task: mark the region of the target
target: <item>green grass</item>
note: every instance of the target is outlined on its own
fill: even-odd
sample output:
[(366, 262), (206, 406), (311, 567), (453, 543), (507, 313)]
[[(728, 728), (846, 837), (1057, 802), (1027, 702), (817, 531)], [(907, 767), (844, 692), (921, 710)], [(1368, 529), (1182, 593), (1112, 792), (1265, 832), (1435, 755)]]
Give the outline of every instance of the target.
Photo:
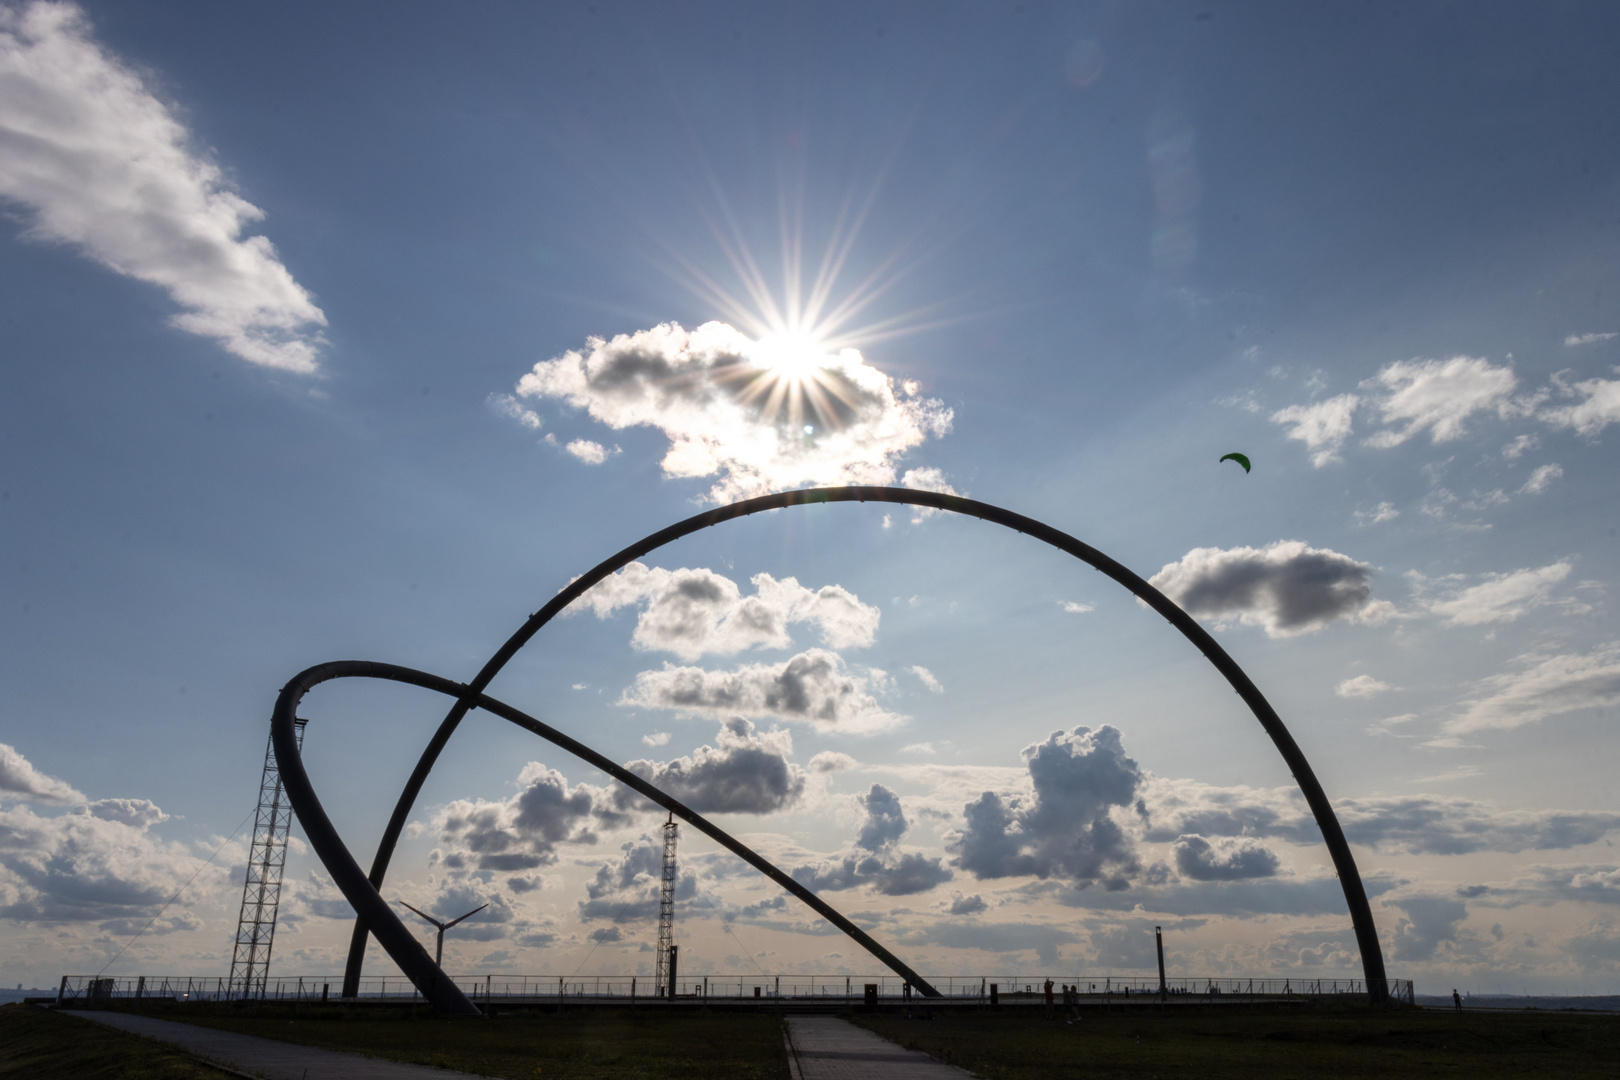
[(1307, 1009), (1283, 1013), (1177, 1007), (1161, 1011), (1149, 1009), (1091, 1013), (1072, 1025), (1042, 1019), (1037, 1011), (974, 1012), (952, 1016), (941, 1009), (932, 1022), (888, 1015), (851, 1017), (855, 1022), (912, 1049), (922, 1050), (991, 1080), (1074, 1077), (1185, 1080), (1315, 1078), (1467, 1077), (1559, 1078), (1565, 1080), (1620, 1077), (1620, 1017), (1540, 1013), (1453, 1013), (1405, 1009), (1394, 1011)]
[(142, 1038), (103, 1027), (68, 1014), (55, 1013), (19, 1004), (0, 1005), (0, 1078), (72, 1078), (84, 1080), (220, 1080), (222, 1074), (181, 1053)]
[(688, 1012), (670, 1016), (653, 1008), (506, 1013), (489, 1020), (446, 1019), (424, 1011), (412, 1017), (406, 1009), (358, 1010), (346, 1019), (340, 1010), (263, 1006), (253, 1011), (192, 1005), (147, 1013), (220, 1029), (496, 1077), (583, 1080), (636, 1080), (640, 1078), (756, 1080), (784, 1080), (789, 1075), (781, 1021), (770, 1015)]

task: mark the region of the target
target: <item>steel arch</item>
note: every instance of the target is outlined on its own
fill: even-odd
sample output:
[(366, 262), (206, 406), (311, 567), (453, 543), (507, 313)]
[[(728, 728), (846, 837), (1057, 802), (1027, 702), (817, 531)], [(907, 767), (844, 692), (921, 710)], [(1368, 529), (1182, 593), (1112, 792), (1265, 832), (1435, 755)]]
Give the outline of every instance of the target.
[[(1365, 888), (1340, 824), (1313, 770), (1281, 719), (1252, 680), (1200, 624), (1147, 581), (1108, 556), (1064, 532), (1029, 517), (985, 503), (948, 494), (893, 487), (851, 486), (788, 491), (749, 499), (692, 516), (628, 546), (570, 583), (524, 623), (486, 663), (441, 723), (406, 784), (381, 839), (369, 878), (371, 895), (380, 888), (398, 840), (425, 779), (459, 723), (498, 672), (544, 626), (599, 581), (638, 558), (683, 537), (724, 522), (779, 508), (849, 502), (878, 502), (929, 508), (977, 518), (1027, 534), (1071, 555), (1117, 582), (1165, 618), (1205, 655), (1250, 708), (1288, 765), (1323, 835), (1343, 889), (1362, 959), (1369, 996), (1374, 1005), (1388, 1002), (1388, 994), (1383, 957)], [(361, 911), (353, 933), (343, 989), (344, 996), (356, 995), (368, 931), (365, 915)]]

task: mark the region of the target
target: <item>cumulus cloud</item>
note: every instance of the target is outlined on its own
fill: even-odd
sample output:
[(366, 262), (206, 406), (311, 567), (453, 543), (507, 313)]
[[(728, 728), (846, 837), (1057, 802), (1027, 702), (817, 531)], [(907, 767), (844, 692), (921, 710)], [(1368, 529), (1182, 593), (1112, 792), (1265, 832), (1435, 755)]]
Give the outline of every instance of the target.
[(1493, 411), (1506, 418), (1517, 410), (1511, 395), (1518, 382), (1509, 366), (1495, 367), (1484, 359), (1459, 356), (1449, 360), (1401, 361), (1388, 365), (1365, 385), (1383, 390), (1384, 394), (1373, 402), (1384, 423), (1405, 425), (1379, 432), (1366, 440), (1370, 446), (1394, 447), (1427, 430), (1434, 444), (1456, 440), (1465, 434), (1464, 422), (1475, 413)]
[(900, 384), (871, 366), (853, 349), (820, 356), (805, 348), (784, 353), (779, 343), (757, 342), (725, 323), (709, 322), (690, 332), (673, 322), (611, 339), (589, 338), (586, 347), (538, 364), (516, 384), (519, 398), (561, 399), (615, 430), (636, 426), (657, 427), (671, 442), (661, 466), (672, 477), (717, 477), (708, 496), (717, 503), (805, 484), (894, 484), (899, 458), (931, 436), (941, 437), (951, 429), (952, 413), (941, 401), (919, 397), (914, 384)]
[(879, 608), (862, 603), (855, 594), (835, 584), (812, 589), (800, 585), (793, 577), (778, 580), (765, 572), (751, 578), (755, 593), (745, 597), (735, 582), (709, 569), (656, 569), (636, 562), (600, 582), (580, 598), (579, 605), (604, 619), (623, 607), (642, 607), (631, 642), (638, 649), (669, 652), (690, 661), (706, 653), (731, 654), (753, 648), (790, 648), (789, 624), (806, 623), (816, 626), (824, 643), (833, 649), (867, 647), (874, 642), (881, 616)]
[(171, 320), (178, 329), (214, 339), (230, 352), (252, 363), (299, 373), (314, 373), (325, 316), (278, 258), (268, 238), (241, 234), (265, 213), (238, 195), (222, 170), (135, 72), (95, 42), (87, 16), (73, 4), (38, 2), (22, 8), (0, 7), (0, 195), (26, 211), (28, 238), (69, 245), (115, 272), (164, 288), (183, 311)]
[(1620, 335), (1615, 332), (1598, 332), (1594, 333), (1576, 334), (1567, 335), (1563, 342), (1566, 347), (1576, 347), (1600, 342), (1612, 339)]
[(909, 827), (899, 796), (881, 784), (874, 784), (866, 794), (857, 797), (866, 814), (852, 851), (815, 864), (801, 866), (791, 871), (794, 879), (815, 891), (840, 890), (869, 885), (879, 895), (900, 896), (926, 892), (951, 879), (953, 875), (940, 858), (900, 850), (899, 843)]
[(1563, 468), (1555, 463), (1538, 467), (1519, 490), (1519, 494), (1539, 494), (1546, 490), (1554, 480), (1563, 476)]
[(535, 431), (544, 425), (539, 415), (516, 400), (511, 394), (490, 394), (486, 399), (487, 406), (498, 415), (515, 421)]
[(1414, 897), (1388, 902), (1405, 912), (1406, 917), (1398, 920), (1394, 935), (1395, 945), (1394, 956), (1396, 960), (1411, 961), (1431, 959), (1443, 943), (1455, 941), (1458, 926), (1466, 916), (1466, 905), (1458, 900), (1440, 897)]
[[(644, 835), (621, 845), (619, 860), (602, 864), (587, 886), (587, 898), (578, 904), (580, 915), (585, 921), (606, 920), (619, 924), (647, 921), (657, 917), (662, 878), (663, 848), (661, 840)], [(697, 881), (688, 868), (688, 859), (677, 863), (676, 899), (687, 900), (697, 895)]]
[(987, 910), (989, 905), (979, 894), (966, 895), (955, 893), (947, 910), (949, 914), (959, 916), (980, 914)]
[(1280, 637), (1317, 630), (1336, 618), (1373, 615), (1369, 566), (1332, 550), (1312, 548), (1299, 541), (1277, 541), (1264, 548), (1197, 548), (1162, 568), (1149, 581), (1195, 617), (1237, 621), (1264, 628), (1269, 637)]
[[(748, 720), (735, 717), (720, 726), (716, 747), (701, 746), (690, 755), (667, 762), (640, 760), (627, 763), (625, 767), (700, 813), (741, 813), (764, 814), (786, 809), (797, 803), (805, 790), (805, 771), (788, 760), (792, 753), (791, 735), (783, 729), (759, 734)], [(644, 798), (621, 786), (616, 793), (616, 805), (625, 809), (646, 804)]]
[(1200, 835), (1182, 835), (1173, 846), (1177, 868), (1183, 875), (1196, 881), (1228, 881), (1275, 876), (1279, 869), (1279, 859), (1261, 841), (1252, 837), (1219, 838), (1212, 842)]
[(747, 665), (732, 671), (714, 671), (666, 664), (662, 670), (641, 672), (620, 699), (620, 704), (637, 707), (667, 709), (690, 714), (736, 715), (808, 723), (820, 728), (866, 733), (894, 725), (903, 718), (884, 710), (871, 691), (888, 680), (875, 669), (864, 676), (847, 672), (841, 656), (821, 649), (810, 649), (780, 663)]
[(1568, 713), (1592, 708), (1611, 708), (1620, 702), (1620, 642), (1609, 642), (1584, 653), (1568, 653), (1549, 656), (1529, 654), (1519, 657), (1513, 670), (1486, 678), (1476, 685), (1474, 694), (1442, 728), (1448, 735), (1460, 735), (1479, 731), (1512, 729)]
[(671, 734), (667, 732), (657, 732), (642, 736), (641, 741), (650, 748), (654, 748), (668, 744), (671, 738)]
[(1055, 732), (1046, 740), (1022, 750), (1034, 795), (985, 792), (963, 808), (964, 826), (947, 844), (958, 866), (982, 879), (1012, 876), (1064, 876), (1084, 884), (1101, 879), (1111, 889), (1124, 888), (1139, 867), (1132, 840), (1112, 816), (1112, 809), (1132, 805), (1142, 774), (1135, 761), (1124, 754), (1119, 730), (1107, 725), (1095, 730), (1084, 727)]
[(110, 798), (90, 802), (85, 809), (94, 817), (123, 824), (141, 831), (168, 820), (169, 816), (154, 803), (146, 799)]
[(1582, 436), (1595, 436), (1611, 423), (1620, 422), (1620, 380), (1593, 379), (1576, 383), (1571, 387), (1563, 387), (1566, 395), (1584, 397), (1582, 401), (1575, 404), (1546, 409), (1538, 415), (1541, 419), (1555, 426), (1572, 428)]
[(611, 452), (601, 444), (590, 440), (582, 439), (575, 439), (566, 444), (564, 448), (567, 453), (586, 464), (593, 465), (603, 464), (609, 455), (620, 452), (616, 446)]
[(87, 802), (86, 797), (64, 781), (39, 772), (22, 754), (9, 745), (0, 743), (0, 800), (9, 798), (54, 805), (81, 805)]
[[(39, 815), (25, 805), (0, 810), (0, 918), (45, 922), (97, 922), (120, 919), (151, 918), (203, 865), (203, 860), (157, 840), (148, 828), (167, 816), (145, 800), (105, 800), (101, 806), (105, 816), (93, 815), (86, 807), (53, 816)], [(229, 871), (217, 867), (214, 877), (195, 884), (175, 916), (210, 887), (222, 885)], [(116, 802), (127, 802), (133, 813), (123, 814)]]
[(1428, 607), (1431, 612), (1442, 617), (1447, 625), (1466, 626), (1511, 622), (1534, 608), (1549, 604), (1551, 589), (1568, 576), (1572, 568), (1570, 563), (1561, 561), (1539, 569), (1527, 568), (1501, 574), (1487, 574), (1484, 583), (1463, 589), (1446, 599), (1429, 601)]
[(592, 844), (598, 839), (591, 826), (599, 822), (615, 825), (622, 820), (605, 791), (586, 785), (570, 786), (562, 774), (537, 762), (527, 763), (518, 775), (519, 791), (508, 800), (454, 800), (436, 814), (433, 822), (440, 844), (434, 860), (451, 871), (464, 870), (503, 872), (527, 871), (557, 862), (557, 847), (566, 844)]
[(1270, 419), (1275, 423), (1288, 425), (1287, 437), (1304, 442), (1310, 452), (1313, 466), (1320, 468), (1339, 459), (1339, 452), (1345, 440), (1351, 434), (1354, 413), (1361, 400), (1357, 394), (1345, 394), (1310, 405), (1294, 405), (1273, 413)]
[(1371, 676), (1363, 674), (1343, 681), (1335, 689), (1336, 695), (1347, 698), (1360, 698), (1371, 697), (1396, 688)]
[(836, 751), (822, 751), (811, 758), (807, 766), (811, 772), (822, 774), (856, 768), (859, 762), (848, 754)]

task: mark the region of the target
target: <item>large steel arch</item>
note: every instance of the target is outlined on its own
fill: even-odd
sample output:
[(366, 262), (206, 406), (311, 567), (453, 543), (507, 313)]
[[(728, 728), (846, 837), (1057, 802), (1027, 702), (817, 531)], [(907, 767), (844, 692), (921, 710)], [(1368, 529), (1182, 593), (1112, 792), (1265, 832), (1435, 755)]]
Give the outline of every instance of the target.
[(303, 766), (294, 717), (305, 694), (320, 683), (341, 678), (368, 677), (415, 685), (464, 701), (471, 697), (475, 705), (546, 739), (613, 777), (719, 842), (814, 910), (930, 998), (940, 996), (934, 987), (830, 905), (735, 838), (654, 785), (543, 722), (485, 694), (470, 695), (468, 686), (414, 669), (367, 661), (340, 661), (315, 666), (294, 677), (280, 693), (272, 719), (272, 735), (285, 791), (309, 840), (336, 883), (360, 916), (368, 920), (380, 942), (431, 1004), (447, 1012), (478, 1016), (478, 1010), (443, 972), (365, 876), (326, 814)]
[[(942, 493), (890, 487), (851, 486), (790, 491), (749, 499), (701, 513), (652, 534), (618, 552), (570, 583), (532, 616), (491, 657), (448, 712), (413, 770), (382, 836), (368, 879), (373, 896), (382, 884), (395, 847), (426, 778), (459, 723), (499, 671), (544, 626), (603, 578), (656, 549), (711, 526), (766, 511), (798, 506), (851, 502), (877, 502), (923, 507), (965, 515), (1013, 529), (1062, 550), (1116, 581), (1162, 616), (1202, 652), (1250, 708), (1288, 765), (1321, 831), (1340, 880), (1356, 936), (1371, 1002), (1382, 1005), (1389, 999), (1381, 948), (1363, 882), (1340, 824), (1312, 768), (1277, 713), (1250, 678), (1205, 629), (1175, 603), (1130, 569), (1072, 536), (1032, 518), (982, 502)], [(356, 994), (369, 928), (366, 912), (359, 907), (342, 991), (346, 997)]]

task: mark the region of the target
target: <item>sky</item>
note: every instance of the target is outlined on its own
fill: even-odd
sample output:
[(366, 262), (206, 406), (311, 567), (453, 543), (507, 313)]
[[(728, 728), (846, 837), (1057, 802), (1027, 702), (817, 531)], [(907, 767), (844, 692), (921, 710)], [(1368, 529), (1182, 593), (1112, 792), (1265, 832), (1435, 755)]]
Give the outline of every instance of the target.
[[(464, 4), (0, 3), (0, 674), (0, 984), (53, 985), (62, 974), (225, 974), (274, 695), (300, 669), (331, 659), (376, 659), (467, 680), (533, 610), (607, 555), (692, 513), (765, 491), (857, 482), (956, 492), (1051, 523), (1143, 575), (1205, 624), (1276, 706), (1333, 800), (1367, 886), (1390, 973), (1428, 992), (1614, 993), (1620, 984), (1620, 624), (1620, 230), (1620, 72), (1611, 61), (1620, 15), (1610, 4)], [(951, 515), (855, 504), (774, 511), (678, 541), (602, 583), (518, 654), (489, 691), (652, 779), (780, 864), (926, 975), (1147, 975), (1160, 925), (1172, 977), (1359, 977), (1361, 963), (1328, 854), (1280, 756), (1226, 683), (1175, 630), (1103, 576), (1024, 536)], [(652, 973), (659, 815), (608, 777), (491, 715), (471, 714), (421, 793), (383, 893), (448, 918), (490, 904), (446, 937), (446, 968), (464, 974)], [(879, 974), (879, 964), (711, 841), (685, 829), (676, 919), (684, 973)], [(348, 680), (308, 696), (305, 763), (325, 805), (363, 865), (446, 701), (402, 686)], [(294, 826), (271, 974), (339, 972), (352, 912)]]

